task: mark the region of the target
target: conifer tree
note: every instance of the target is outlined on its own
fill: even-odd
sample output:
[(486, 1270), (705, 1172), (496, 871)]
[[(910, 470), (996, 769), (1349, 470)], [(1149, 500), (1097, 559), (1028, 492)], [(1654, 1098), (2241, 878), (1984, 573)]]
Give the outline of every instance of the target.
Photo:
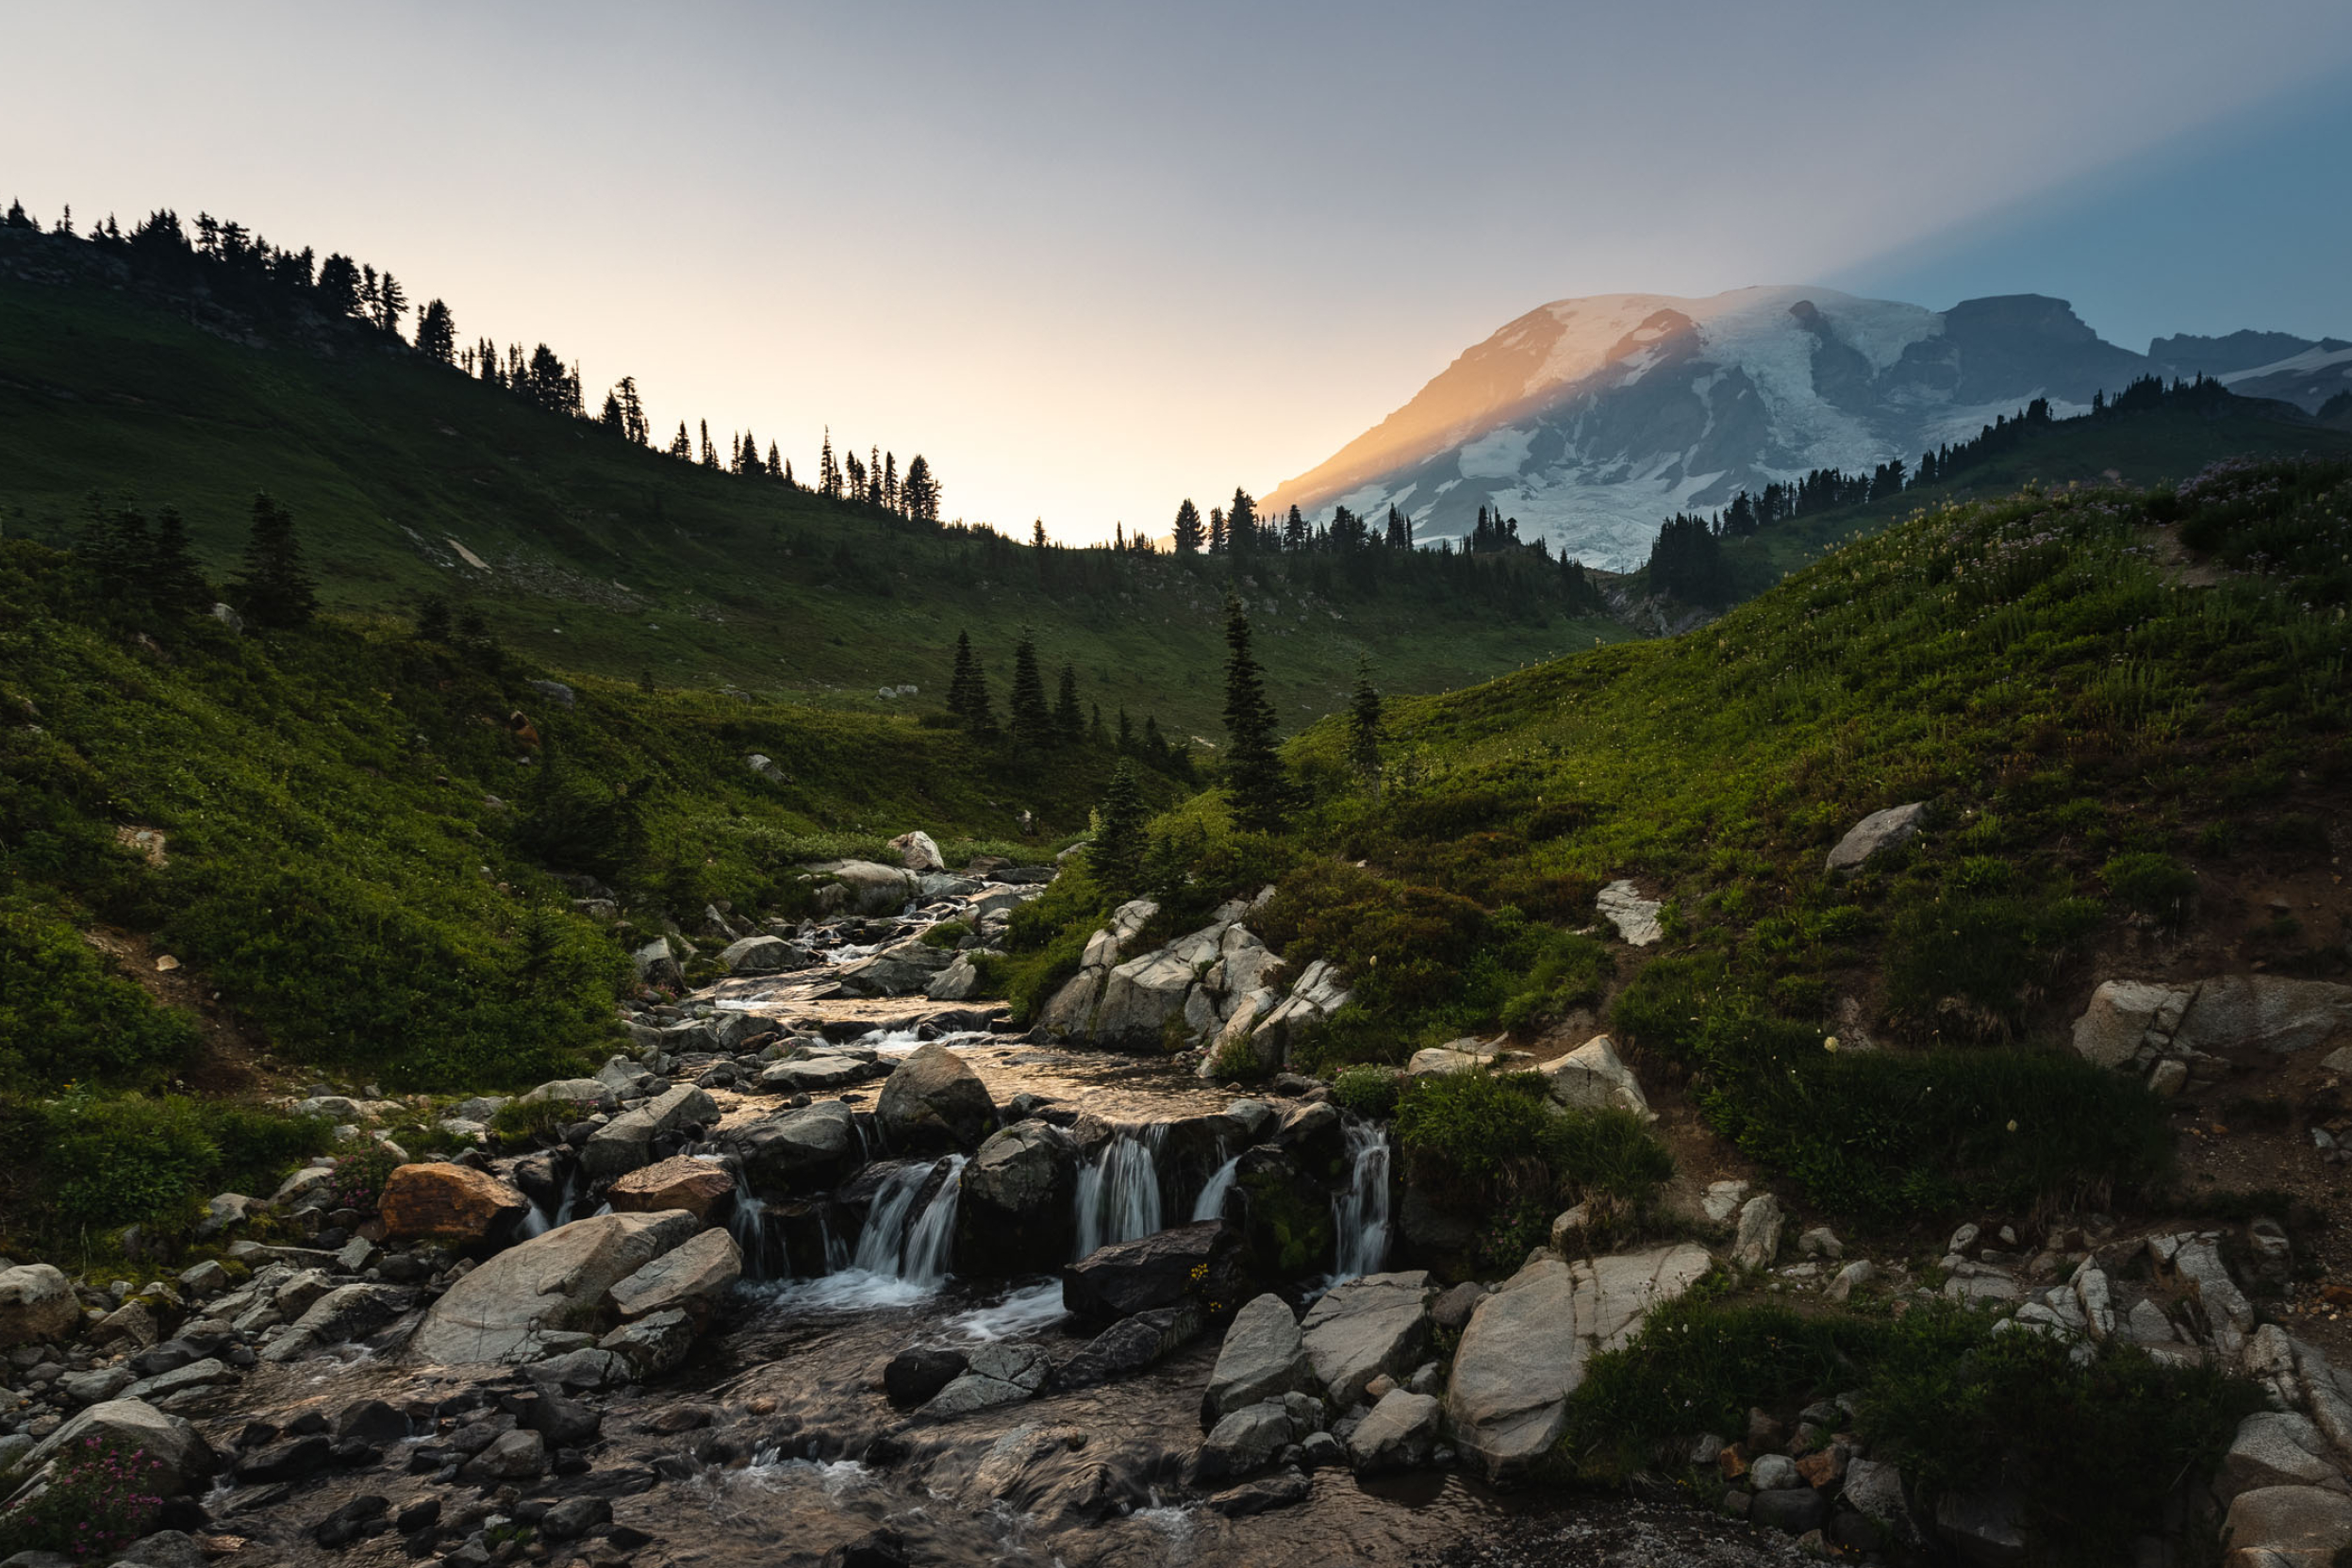
[(1066, 744), (1075, 744), (1084, 737), (1084, 716), (1078, 695), (1076, 675), (1072, 665), (1067, 663), (1061, 668), (1053, 714), (1054, 728), (1059, 738)]
[(1226, 533), (1229, 553), (1242, 554), (1254, 553), (1260, 547), (1259, 529), (1254, 500), (1244, 490), (1237, 487), (1227, 513)]
[(717, 469), (721, 465), (709, 437), (706, 420), (699, 421), (701, 462), (706, 468)]
[(1291, 791), (1275, 747), (1276, 720), (1272, 703), (1266, 694), (1262, 674), (1251, 652), (1251, 630), (1240, 600), (1228, 596), (1226, 635), (1229, 651), (1226, 677), (1225, 724), (1230, 739), (1225, 764), (1225, 783), (1236, 823), (1248, 831), (1280, 833), (1288, 816)]
[(455, 355), (454, 317), (444, 302), (437, 298), (428, 303), (419, 318), (415, 347), (426, 358), (444, 364), (452, 363)]
[(1133, 754), (1135, 744), (1135, 731), (1127, 711), (1121, 706), (1118, 711), (1116, 739), (1117, 749), (1121, 755)]
[(1178, 554), (1199, 553), (1204, 544), (1204, 532), (1201, 515), (1191, 499), (1187, 498), (1181, 503), (1176, 514), (1173, 532), (1173, 548)]
[(304, 565), (290, 513), (261, 493), (254, 503), (251, 528), (236, 589), (238, 607), (247, 619), (263, 628), (292, 629), (307, 624), (316, 611), (315, 590)]
[(89, 498), (89, 515), (74, 551), (91, 573), (95, 597), (103, 610), (120, 613), (136, 608), (141, 596), (143, 568), (154, 548), (144, 515), (128, 506), (107, 510), (94, 491)]
[(1350, 756), (1359, 772), (1377, 786), (1382, 767), (1382, 748), (1383, 706), (1381, 695), (1372, 682), (1368, 656), (1359, 655), (1350, 716)]
[(1221, 508), (1212, 507), (1210, 514), (1209, 543), (1209, 553), (1213, 554), (1223, 554), (1228, 553), (1229, 543), (1225, 515)]
[(766, 472), (768, 477), (778, 480), (788, 480), (788, 470), (780, 458), (776, 442), (772, 438), (769, 445), (766, 466)]
[(902, 496), (906, 516), (914, 521), (936, 524), (939, 516), (939, 487), (927, 459), (919, 453), (911, 458), (901, 484)]
[(1098, 815), (1097, 832), (1088, 851), (1088, 867), (1102, 892), (1122, 898), (1140, 890), (1146, 845), (1146, 812), (1139, 784), (1131, 762), (1122, 758), (1117, 766)]
[(686, 422), (681, 421), (676, 433), (668, 449), (668, 455), (678, 459), (690, 461), (692, 457), (692, 443)]
[(1033, 637), (1025, 627), (1016, 644), (1014, 675), (1011, 698), (1011, 732), (1017, 746), (1033, 753), (1052, 748), (1056, 736), (1053, 716), (1049, 707)]
[(159, 510), (155, 538), (144, 574), (146, 598), (159, 610), (169, 613), (190, 615), (203, 614), (214, 602), (213, 590), (195, 560), (180, 513), (168, 504)]
[(1106, 746), (1108, 737), (1100, 703), (1097, 701), (1090, 703), (1091, 712), (1088, 729), (1088, 740), (1097, 747)]
[(420, 602), (416, 625), (416, 635), (421, 640), (447, 644), (452, 641), (453, 632), (451, 612), (447, 600), (440, 595), (432, 594), (424, 597)]
[(977, 729), (987, 703), (984, 675), (971, 648), (968, 632), (959, 631), (954, 661), (946, 697), (947, 709), (969, 728)]

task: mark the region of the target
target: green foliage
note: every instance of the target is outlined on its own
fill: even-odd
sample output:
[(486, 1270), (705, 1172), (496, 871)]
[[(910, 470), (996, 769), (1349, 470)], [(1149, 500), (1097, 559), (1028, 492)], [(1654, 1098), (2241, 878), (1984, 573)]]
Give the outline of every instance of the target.
[(1410, 1083), (1398, 1107), (1395, 1129), (1414, 1180), (1467, 1200), (1497, 1187), (1515, 1174), (1514, 1165), (1542, 1159), (1554, 1113), (1546, 1105), (1543, 1081), (1534, 1074), (1494, 1075), (1478, 1069), (1422, 1076)]
[(58, 1452), (48, 1484), (38, 1494), (0, 1513), (0, 1551), (55, 1553), (77, 1561), (108, 1561), (154, 1529), (161, 1506), (161, 1460), (123, 1440), (92, 1434)]
[(135, 982), (110, 973), (101, 957), (69, 922), (23, 895), (0, 896), (0, 1086), (21, 1091), (55, 1087), (75, 1080), (135, 1081), (181, 1063), (195, 1047), (198, 1031), (187, 1015), (155, 1005)]
[(2096, 904), (2070, 898), (2039, 899), (1963, 890), (1900, 909), (1890, 927), (1885, 964), (1891, 1005), (1918, 1035), (1964, 1039), (2004, 1039), (2020, 1031), (2035, 987), (2050, 979), (2073, 942), (2088, 933), (2100, 917)]
[(1235, 822), (1246, 830), (1271, 834), (1281, 832), (1292, 808), (1294, 791), (1276, 746), (1276, 720), (1273, 707), (1266, 693), (1264, 678), (1251, 650), (1252, 630), (1239, 600), (1229, 596), (1225, 608), (1226, 668), (1224, 721), (1229, 739), (1221, 771)]
[(60, 1240), (133, 1224), (172, 1234), (192, 1217), (198, 1199), (222, 1189), (272, 1190), (290, 1166), (326, 1147), (329, 1130), (324, 1122), (231, 1102), (205, 1102), (186, 1096), (130, 1094), (109, 1097), (79, 1088), (29, 1108), (13, 1129), (41, 1181), (13, 1220), (21, 1227)]
[(2172, 857), (2159, 852), (2142, 851), (2124, 854), (2108, 861), (2100, 869), (2100, 878), (2113, 896), (2134, 911), (2177, 926), (2181, 920), (2197, 886), (2195, 873)]
[(1089, 866), (1095, 880), (1108, 897), (1118, 898), (1132, 894), (1142, 886), (1148, 840), (1146, 834), (1147, 817), (1138, 778), (1131, 763), (1123, 758), (1117, 766), (1097, 819), (1094, 840), (1087, 851)]
[(1539, 1221), (1545, 1229), (1561, 1208), (1588, 1197), (1608, 1199), (1616, 1212), (1637, 1212), (1674, 1173), (1670, 1156), (1638, 1117), (1620, 1110), (1564, 1110), (1546, 1099), (1544, 1079), (1536, 1073), (1497, 1075), (1474, 1068), (1404, 1081), (1395, 1114), (1395, 1128), (1412, 1179), (1443, 1202), (1461, 1209), (1488, 1210), (1494, 1266), (1515, 1265), (1527, 1250), (1522, 1235)]
[(1344, 1109), (1362, 1117), (1385, 1120), (1395, 1115), (1401, 1095), (1404, 1081), (1395, 1068), (1367, 1064), (1346, 1067), (1332, 1079), (1333, 1099)]
[(333, 1206), (371, 1213), (376, 1212), (385, 1187), (392, 1172), (404, 1162), (382, 1144), (370, 1143), (356, 1151), (337, 1158), (329, 1192)]
[(970, 934), (971, 928), (962, 920), (948, 920), (926, 928), (919, 938), (924, 945), (949, 951), (956, 950), (964, 939)]
[(578, 1114), (570, 1102), (555, 1098), (528, 1102), (519, 1098), (507, 1099), (493, 1114), (489, 1125), (493, 1132), (503, 1141), (522, 1145), (559, 1131)]

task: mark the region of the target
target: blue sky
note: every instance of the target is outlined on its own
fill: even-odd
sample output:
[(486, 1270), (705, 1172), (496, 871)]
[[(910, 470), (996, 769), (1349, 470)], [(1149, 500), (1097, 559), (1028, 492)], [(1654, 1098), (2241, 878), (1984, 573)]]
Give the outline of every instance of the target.
[(943, 478), (949, 514), (1074, 539), (1166, 527), (1179, 499), (1272, 487), (1379, 421), (1466, 348), (1546, 300), (1608, 290), (1702, 294), (1759, 283), (1825, 283), (1940, 306), (1990, 291), (2058, 293), (2115, 341), (2247, 325), (2352, 336), (2345, 234), (2352, 222), (2352, 8), (2341, 0), (1982, 0), (1940, 7), (1873, 0), (1652, 0), (1639, 5), (1301, 0), (799, 4), (189, 5), (124, 0), (110, 5), (0, 8), (0, 179), (40, 216), (210, 210), (287, 243), (346, 251), (453, 305), (462, 337), (552, 345), (581, 363), (592, 394), (633, 373), (658, 425), (698, 420), (774, 440), (804, 470), (828, 424), (836, 443), (924, 452)]

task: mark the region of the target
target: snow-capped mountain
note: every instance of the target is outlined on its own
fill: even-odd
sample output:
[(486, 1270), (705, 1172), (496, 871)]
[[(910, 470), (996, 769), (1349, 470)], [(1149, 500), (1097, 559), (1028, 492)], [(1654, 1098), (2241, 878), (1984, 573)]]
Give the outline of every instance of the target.
[(1666, 513), (1722, 505), (1735, 491), (1826, 467), (1861, 471), (1963, 437), (2040, 396), (2062, 418), (2146, 373), (2217, 373), (2248, 394), (2287, 398), (2310, 409), (2352, 379), (2352, 345), (2259, 333), (2157, 339), (2154, 358), (2103, 341), (2061, 300), (2026, 294), (1965, 301), (1945, 312), (1814, 288), (1764, 286), (1699, 299), (1624, 294), (1561, 300), (1528, 313), (1466, 352), (1402, 407), (1314, 470), (1277, 487), (1265, 504), (1327, 516), (1336, 504), (1376, 517), (1392, 503), (1410, 513), (1422, 541), (1468, 533), (1482, 505), (1519, 519), (1521, 539), (1547, 538), (1566, 553), (1615, 570), (1638, 567)]

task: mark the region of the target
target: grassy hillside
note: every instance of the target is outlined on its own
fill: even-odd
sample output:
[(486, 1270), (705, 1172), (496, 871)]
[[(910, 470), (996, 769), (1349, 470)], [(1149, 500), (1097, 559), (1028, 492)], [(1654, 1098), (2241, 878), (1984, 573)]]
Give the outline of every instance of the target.
[[(373, 336), (192, 323), (179, 305), (64, 272), (39, 283), (0, 266), (0, 531), (60, 545), (74, 536), (91, 491), (183, 510), (199, 551), (222, 572), (237, 556), (255, 491), (266, 489), (295, 511), (331, 604), (375, 612), (432, 591), (476, 605), (506, 643), (550, 665), (585, 673), (879, 710), (878, 687), (916, 685), (927, 707), (945, 690), (957, 630), (969, 627), (1002, 697), (1018, 627), (1032, 624), (1049, 670), (1074, 664), (1085, 701), (1215, 739), (1220, 602), (1230, 583), (1251, 602), (1264, 637), (1285, 652), (1276, 699), (1286, 726), (1340, 707), (1361, 652), (1400, 690), (1445, 690), (1624, 632), (1609, 621), (1562, 617), (1555, 602), (1498, 603), (1492, 594), (1358, 582), (1329, 557), (1263, 558), (1232, 577), (1224, 561), (1053, 549), (923, 525), (670, 459), (579, 420), (553, 415)], [(0, 237), (29, 247), (75, 244), (50, 237)], [(953, 473), (946, 473), (946, 514), (957, 512)], [(1027, 519), (998, 520), (1026, 540)]]

